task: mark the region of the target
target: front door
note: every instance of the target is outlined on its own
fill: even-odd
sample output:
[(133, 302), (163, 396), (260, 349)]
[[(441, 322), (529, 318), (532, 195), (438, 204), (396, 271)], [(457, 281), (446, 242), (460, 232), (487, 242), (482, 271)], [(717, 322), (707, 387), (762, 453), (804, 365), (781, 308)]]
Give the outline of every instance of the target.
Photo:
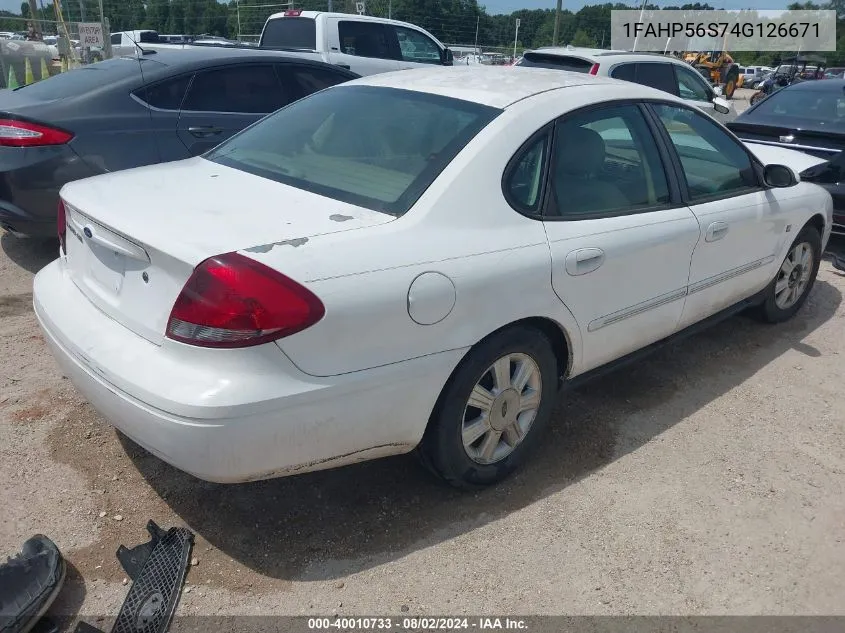
[(684, 303), (691, 255), (699, 236), (699, 225), (691, 211), (680, 200), (677, 189), (665, 170), (667, 155), (658, 147), (644, 111), (636, 104), (585, 109), (562, 117), (555, 124), (545, 222), (553, 264), (552, 281), (555, 292), (577, 319), (583, 338), (583, 370), (589, 370), (670, 335), (677, 329)]
[(720, 126), (694, 109), (678, 105), (658, 104), (651, 106), (668, 135), (683, 173), (684, 196), (700, 225), (701, 235), (691, 261), (688, 296), (681, 325), (688, 325), (730, 306), (760, 290), (772, 279), (780, 262), (774, 263), (787, 235), (791, 203), (779, 204), (775, 193), (763, 187), (748, 151)]

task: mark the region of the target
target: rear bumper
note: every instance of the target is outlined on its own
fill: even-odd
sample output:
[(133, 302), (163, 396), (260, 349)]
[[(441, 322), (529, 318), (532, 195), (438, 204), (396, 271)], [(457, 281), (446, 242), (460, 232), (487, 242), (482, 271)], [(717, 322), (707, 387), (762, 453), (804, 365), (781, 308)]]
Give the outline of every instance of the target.
[(166, 340), (161, 346), (148, 342), (97, 310), (66, 276), (61, 258), (40, 271), (34, 281), (34, 308), (47, 342), (62, 369), (77, 388), (109, 422), (146, 449), (177, 468), (207, 481), (242, 482), (322, 469), (411, 450), (420, 441), (433, 406), (450, 373), (464, 353), (458, 350), (328, 379), (316, 378), (301, 373), (273, 343), (235, 351), (197, 348)]
[(95, 171), (77, 155), (69, 145), (29, 148), (0, 147), (0, 227), (20, 235), (36, 237), (50, 237), (56, 235), (56, 211), (61, 187), (68, 182), (96, 175)]

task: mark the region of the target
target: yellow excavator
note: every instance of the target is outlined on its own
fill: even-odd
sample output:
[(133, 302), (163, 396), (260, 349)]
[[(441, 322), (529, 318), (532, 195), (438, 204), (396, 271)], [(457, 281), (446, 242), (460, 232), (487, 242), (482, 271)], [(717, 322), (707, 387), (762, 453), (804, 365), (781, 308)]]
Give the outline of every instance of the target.
[(698, 52), (688, 51), (683, 53), (683, 59), (699, 71), (713, 85), (721, 87), (725, 98), (731, 99), (736, 89), (741, 86), (742, 76), (739, 71), (739, 66), (727, 51), (710, 51)]

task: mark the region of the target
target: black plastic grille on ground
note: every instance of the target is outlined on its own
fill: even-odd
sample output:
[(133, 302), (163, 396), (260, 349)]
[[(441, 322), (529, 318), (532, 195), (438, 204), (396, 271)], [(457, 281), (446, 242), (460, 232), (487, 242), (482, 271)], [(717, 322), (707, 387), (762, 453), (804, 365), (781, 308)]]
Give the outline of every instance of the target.
[[(152, 537), (151, 541), (130, 549), (121, 546), (116, 555), (133, 583), (112, 628), (110, 633), (163, 633), (167, 630), (177, 605), (187, 568), (194, 537), (193, 533), (185, 528), (174, 528), (164, 531), (151, 520), (146, 526)], [(76, 628), (77, 633), (97, 630), (85, 624)]]
[[(193, 542), (193, 534), (185, 528), (172, 528), (165, 533), (152, 522), (148, 527), (155, 541), (158, 536), (158, 542), (154, 544), (148, 558), (135, 570), (137, 574), (115, 622), (112, 633), (163, 633), (168, 627), (180, 594), (188, 563), (188, 558)], [(132, 553), (121, 548), (118, 555), (125, 567), (122, 552)], [(127, 573), (133, 574), (133, 569), (126, 569)]]

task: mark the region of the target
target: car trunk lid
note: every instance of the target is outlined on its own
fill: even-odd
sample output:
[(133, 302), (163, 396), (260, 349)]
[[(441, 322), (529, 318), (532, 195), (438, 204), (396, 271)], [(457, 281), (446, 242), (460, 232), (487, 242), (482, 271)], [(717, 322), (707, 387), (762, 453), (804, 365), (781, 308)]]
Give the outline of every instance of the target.
[(151, 342), (161, 343), (172, 306), (196, 265), (215, 254), (249, 249), (259, 252), (277, 242), (299, 247), (313, 236), (374, 226), (391, 221), (393, 216), (357, 207), (198, 158), (115, 173), (66, 185), (62, 192), (66, 210), (67, 236), (66, 270), (74, 283), (101, 311)]

